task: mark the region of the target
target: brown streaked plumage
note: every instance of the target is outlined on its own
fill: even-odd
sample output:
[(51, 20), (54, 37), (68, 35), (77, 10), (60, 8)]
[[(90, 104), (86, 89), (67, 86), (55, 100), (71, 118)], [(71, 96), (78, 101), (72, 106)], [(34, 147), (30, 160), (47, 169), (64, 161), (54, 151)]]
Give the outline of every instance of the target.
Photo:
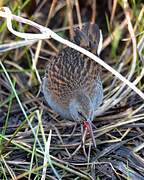
[[(43, 82), (43, 91), (45, 98), (47, 102), (53, 110), (60, 114), (62, 117), (70, 119), (81, 122), (86, 120), (90, 122), (93, 118), (94, 112), (102, 102), (103, 94), (103, 90), (100, 77), (101, 69), (99, 65), (94, 61), (87, 57), (81, 53), (69, 47), (66, 47), (59, 53), (57, 57), (52, 58), (46, 69), (46, 73)], [(98, 55), (99, 55), (101, 48), (102, 41), (101, 32), (97, 25), (88, 23), (83, 26), (82, 30), (76, 29), (73, 31), (75, 32), (74, 41), (77, 44)]]

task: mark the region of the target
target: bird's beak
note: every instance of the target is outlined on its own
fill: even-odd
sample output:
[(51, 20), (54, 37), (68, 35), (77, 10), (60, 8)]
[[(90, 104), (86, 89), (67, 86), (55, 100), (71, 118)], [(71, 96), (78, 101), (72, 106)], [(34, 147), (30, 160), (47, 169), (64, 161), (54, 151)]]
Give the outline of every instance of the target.
[(87, 122), (89, 126), (89, 130), (92, 140), (94, 146), (96, 149), (96, 142), (94, 136), (92, 127), (91, 120), (88, 119), (86, 122)]

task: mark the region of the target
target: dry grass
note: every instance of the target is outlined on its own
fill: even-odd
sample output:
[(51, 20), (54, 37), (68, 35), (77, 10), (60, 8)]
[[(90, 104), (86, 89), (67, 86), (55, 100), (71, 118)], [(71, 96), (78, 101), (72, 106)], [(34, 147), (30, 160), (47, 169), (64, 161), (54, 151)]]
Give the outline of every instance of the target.
[[(85, 146), (81, 146), (81, 133), (79, 124), (75, 129), (75, 123), (62, 119), (50, 109), (46, 106), (42, 93), (38, 94), (41, 80), (44, 74), (45, 66), (51, 59), (63, 46), (53, 40), (45, 40), (31, 46), (9, 51), (1, 54), (0, 71), (0, 179), (86, 179), (144, 179), (144, 132), (144, 107), (143, 100), (133, 91), (109, 72), (103, 68), (103, 72), (102, 76), (105, 96), (103, 104), (99, 111), (99, 115), (94, 119), (93, 123), (97, 127), (94, 132), (98, 148), (94, 148), (89, 137), (87, 137)], [(142, 92), (144, 91), (143, 76), (143, 51), (139, 48), (144, 46), (142, 39), (144, 28), (144, 4), (140, 1), (129, 1), (129, 4), (124, 1), (98, 1), (89, 0), (84, 3), (81, 1), (72, 1), (68, 0), (60, 1), (53, 0), (52, 2), (46, 1), (39, 1), (37, 5), (35, 0), (27, 0), (24, 4), (20, 1), (9, 1), (5, 4), (1, 5), (8, 5), (14, 13), (25, 17), (45, 26), (48, 26), (64, 38), (70, 38), (72, 35), (72, 26), (78, 26), (87, 21), (92, 21), (97, 23), (103, 31), (104, 38), (103, 49), (101, 57), (107, 63), (136, 85)], [(0, 18), (0, 38), (1, 44), (15, 40), (20, 40), (9, 33), (6, 27), (6, 23)], [(35, 29), (13, 22), (13, 27), (18, 30), (26, 32), (35, 32)], [(137, 45), (139, 49), (140, 54), (138, 54)]]

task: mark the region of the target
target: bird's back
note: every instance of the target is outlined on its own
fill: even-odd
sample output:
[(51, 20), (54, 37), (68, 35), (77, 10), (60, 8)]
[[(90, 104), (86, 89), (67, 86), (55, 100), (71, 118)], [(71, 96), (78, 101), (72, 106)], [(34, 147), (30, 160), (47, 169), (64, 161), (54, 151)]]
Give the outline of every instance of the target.
[[(100, 94), (102, 90), (102, 86), (100, 78), (101, 69), (99, 65), (97, 63), (81, 53), (69, 47), (66, 47), (59, 53), (57, 57), (54, 57), (48, 65), (46, 69), (46, 73), (43, 87), (43, 91), (46, 98), (49, 104), (53, 109), (60, 108), (66, 111), (72, 98), (74, 98), (74, 97), (77, 92), (81, 92), (86, 94), (86, 95), (90, 97), (95, 108), (101, 103), (102, 96), (101, 94), (98, 98), (98, 94)], [(79, 41), (76, 42), (79, 46), (80, 39), (81, 37), (83, 41), (83, 35), (82, 37), (78, 34), (76, 32), (77, 40), (78, 40), (79, 37)], [(90, 48), (87, 43), (87, 49)], [(58, 113), (60, 113), (60, 110), (58, 110)], [(80, 31), (77, 32), (80, 33)]]

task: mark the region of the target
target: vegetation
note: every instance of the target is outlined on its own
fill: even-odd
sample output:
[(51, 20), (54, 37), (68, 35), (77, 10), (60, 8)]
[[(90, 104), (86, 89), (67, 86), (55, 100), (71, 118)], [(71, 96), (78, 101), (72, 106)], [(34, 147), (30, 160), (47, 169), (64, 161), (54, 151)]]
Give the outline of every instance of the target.
[[(98, 179), (96, 180), (114, 179), (143, 180), (144, 174), (144, 100), (126, 85), (107, 70), (102, 67), (102, 77), (104, 88), (104, 100), (93, 122), (96, 128), (92, 129), (96, 138), (97, 148), (93, 147), (90, 136), (87, 137), (85, 146), (81, 146), (81, 130), (79, 124), (75, 129), (75, 123), (62, 118), (50, 109), (45, 101), (40, 88), (46, 65), (64, 46), (52, 39), (46, 39), (34, 44), (0, 53), (0, 179), (8, 180), (25, 179), (53, 179), (76, 179)], [(101, 59), (112, 67), (137, 86), (144, 93), (144, 85), (143, 80), (144, 70), (143, 63), (144, 57), (143, 53), (144, 39), (144, 4), (142, 0), (102, 0), (88, 0), (84, 2), (81, 0), (49, 0), (45, 1), (27, 0), (4, 1), (0, 0), (0, 6), (8, 6), (14, 14), (24, 17), (49, 28), (65, 39), (72, 39), (73, 33), (73, 27), (81, 27), (82, 23), (89, 22), (97, 23), (101, 29), (103, 34), (103, 49), (101, 55)], [(0, 44), (20, 41), (21, 39), (15, 36), (8, 31), (5, 19), (0, 18)], [(18, 31), (37, 33), (37, 30), (31, 26), (25, 25), (12, 20), (14, 29)]]

